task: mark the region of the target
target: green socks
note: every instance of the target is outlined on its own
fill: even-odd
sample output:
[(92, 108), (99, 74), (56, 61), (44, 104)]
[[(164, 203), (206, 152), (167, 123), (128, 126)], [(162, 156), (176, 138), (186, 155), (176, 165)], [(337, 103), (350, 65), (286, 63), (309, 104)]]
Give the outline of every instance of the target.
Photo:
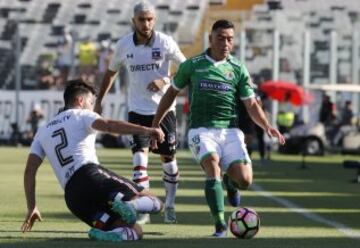
[(205, 195), (207, 202), (208, 205), (210, 209), (216, 225), (221, 225), (226, 224), (224, 216), (224, 196), (222, 184), (220, 180), (216, 179), (207, 179), (205, 183)]

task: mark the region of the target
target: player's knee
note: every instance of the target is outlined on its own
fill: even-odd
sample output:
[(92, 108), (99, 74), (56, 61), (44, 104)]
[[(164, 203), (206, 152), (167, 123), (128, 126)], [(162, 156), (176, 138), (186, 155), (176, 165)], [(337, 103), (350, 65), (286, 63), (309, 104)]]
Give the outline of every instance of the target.
[(176, 160), (173, 160), (173, 161), (166, 163), (164, 163), (162, 164), (163, 168), (163, 180), (166, 182), (175, 184), (178, 183), (179, 177), (178, 167), (177, 164)]
[(221, 171), (219, 164), (219, 160), (218, 156), (212, 154), (212, 155), (209, 156), (201, 161), (201, 166), (204, 171), (205, 172), (207, 177), (212, 178), (216, 177), (220, 177)]
[(137, 235), (137, 240), (141, 240), (143, 237), (143, 231), (140, 225), (136, 223), (135, 223), (132, 229), (134, 230)]
[[(150, 193), (144, 193), (146, 194), (139, 197), (135, 197), (133, 200), (135, 201), (138, 200), (143, 202), (144, 205), (144, 201), (147, 206), (149, 206), (146, 211), (146, 213), (155, 214), (156, 214), (162, 211), (164, 207), (164, 205), (162, 201), (157, 197), (153, 195), (150, 195)], [(141, 212), (141, 210), (135, 208), (136, 210)]]
[(251, 186), (252, 182), (252, 177), (250, 176), (245, 176), (243, 177), (237, 182), (239, 186), (239, 188), (244, 190), (249, 188)]
[(145, 149), (142, 147), (137, 146), (133, 146), (131, 149), (133, 154), (138, 153), (136, 152), (140, 152), (145, 153)]
[(138, 147), (139, 146), (135, 146), (131, 148), (133, 154), (139, 153), (137, 152), (144, 153), (145, 152), (144, 148)]
[(157, 213), (161, 212), (163, 210), (164, 206), (163, 202), (157, 197), (153, 196), (151, 196), (151, 197), (154, 202), (154, 207), (152, 213), (156, 214)]
[(175, 154), (170, 154), (172, 155), (161, 155), (161, 160), (163, 163), (167, 163), (171, 162), (175, 160)]

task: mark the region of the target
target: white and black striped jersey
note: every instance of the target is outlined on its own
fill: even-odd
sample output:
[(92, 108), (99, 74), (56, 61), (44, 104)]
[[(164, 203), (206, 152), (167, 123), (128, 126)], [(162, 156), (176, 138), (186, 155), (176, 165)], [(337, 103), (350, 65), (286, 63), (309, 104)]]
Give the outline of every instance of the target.
[[(148, 90), (147, 87), (149, 83), (156, 79), (165, 78), (169, 81), (170, 73), (170, 62), (173, 61), (178, 65), (186, 59), (180, 50), (176, 42), (169, 36), (160, 32), (155, 31), (147, 44), (137, 45), (136, 36), (134, 32), (122, 38), (117, 42), (114, 54), (109, 66), (109, 70), (114, 71), (118, 71), (121, 65), (126, 68), (129, 83), (128, 94), (128, 102), (129, 112), (131, 111), (145, 115), (152, 115), (156, 113), (157, 107), (162, 97), (170, 85), (170, 84), (165, 85), (161, 91), (155, 93)], [(175, 106), (174, 104), (171, 109), (174, 110)]]
[(66, 184), (75, 171), (84, 165), (90, 163), (99, 164), (95, 148), (96, 130), (92, 129), (92, 124), (96, 119), (101, 118), (98, 114), (90, 110), (84, 109), (68, 109), (51, 118), (46, 124), (38, 129), (31, 146), (31, 153), (36, 155), (43, 159), (47, 157), (53, 169), (60, 184), (64, 189)]

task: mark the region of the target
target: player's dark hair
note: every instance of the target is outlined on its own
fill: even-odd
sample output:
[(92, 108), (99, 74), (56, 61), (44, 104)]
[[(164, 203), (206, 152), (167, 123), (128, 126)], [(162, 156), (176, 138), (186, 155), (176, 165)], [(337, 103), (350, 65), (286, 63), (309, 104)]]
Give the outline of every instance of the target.
[(80, 79), (74, 79), (76, 80), (71, 80), (67, 81), (66, 86), (63, 97), (64, 99), (65, 107), (71, 106), (74, 102), (77, 96), (85, 94), (91, 93), (95, 95), (96, 93), (94, 87)]
[(214, 31), (218, 29), (234, 29), (234, 24), (230, 21), (223, 19), (217, 21), (213, 24), (212, 29), (212, 31)]

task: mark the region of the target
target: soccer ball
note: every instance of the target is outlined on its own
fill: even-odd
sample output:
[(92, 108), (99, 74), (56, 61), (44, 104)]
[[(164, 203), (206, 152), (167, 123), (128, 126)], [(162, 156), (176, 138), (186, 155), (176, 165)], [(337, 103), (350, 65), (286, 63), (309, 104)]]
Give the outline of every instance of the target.
[(228, 222), (228, 226), (231, 232), (235, 237), (240, 238), (249, 239), (254, 237), (257, 233), (260, 227), (260, 220), (259, 216), (256, 212), (256, 211), (250, 208), (246, 208), (244, 207), (236, 210), (230, 215)]

